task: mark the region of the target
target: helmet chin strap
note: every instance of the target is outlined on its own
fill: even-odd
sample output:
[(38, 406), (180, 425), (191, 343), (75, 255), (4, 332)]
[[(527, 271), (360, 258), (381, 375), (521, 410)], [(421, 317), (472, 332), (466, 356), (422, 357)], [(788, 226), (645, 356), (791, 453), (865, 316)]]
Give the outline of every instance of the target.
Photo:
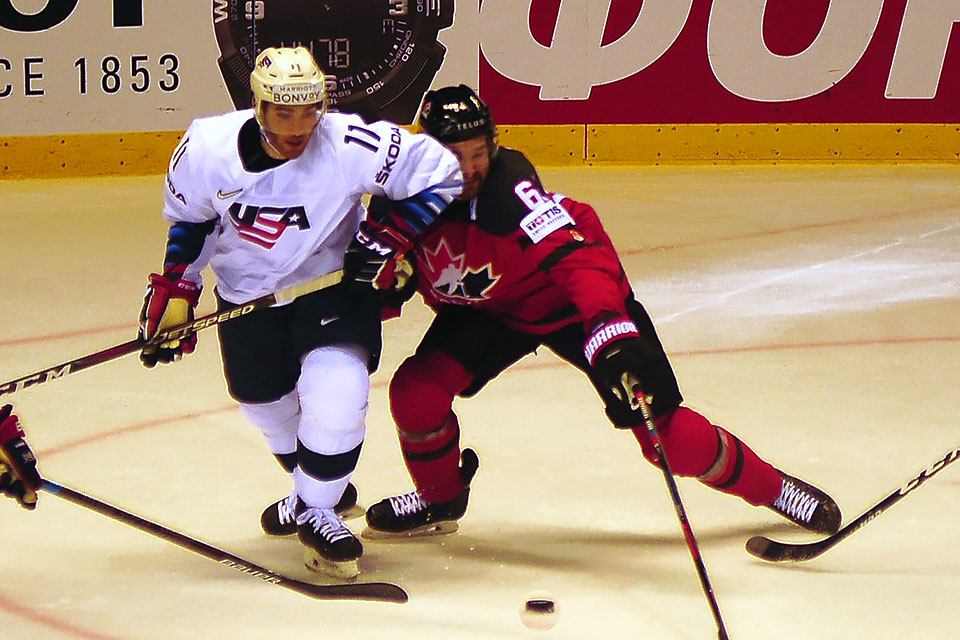
[(261, 126), (260, 133), (261, 141), (271, 150), (281, 159), (285, 158), (284, 154), (272, 143), (268, 135), (266, 130)]

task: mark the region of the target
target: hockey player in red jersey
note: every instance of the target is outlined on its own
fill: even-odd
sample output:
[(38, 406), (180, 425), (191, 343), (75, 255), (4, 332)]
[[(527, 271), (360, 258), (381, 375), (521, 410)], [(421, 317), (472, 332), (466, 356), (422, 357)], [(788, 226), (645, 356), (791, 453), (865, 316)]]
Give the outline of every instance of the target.
[(635, 296), (609, 237), (591, 206), (545, 191), (533, 166), (520, 152), (497, 146), (496, 129), (488, 108), (472, 90), (462, 84), (428, 93), (419, 117), (419, 126), (457, 154), (465, 182), (461, 197), (421, 233), (411, 233), (383, 198), (374, 198), (361, 232), (398, 251), (382, 268), (368, 270), (375, 288), (398, 287), (394, 269), (401, 255), (414, 264), (416, 288), (436, 315), (414, 354), (401, 364), (389, 384), (390, 409), (398, 431), (402, 453), (417, 490), (380, 501), (367, 510), (368, 535), (407, 535), (455, 530), (467, 507), (470, 481), (479, 463), (474, 451), (460, 448), (460, 425), (451, 405), (455, 397), (470, 397), (514, 362), (543, 345), (587, 375), (605, 404), (607, 416), (616, 427), (631, 430), (649, 461), (655, 462), (655, 454), (640, 415), (618, 390), (624, 372), (636, 378), (649, 398), (664, 450), (675, 475), (693, 477), (711, 487), (772, 510), (807, 529), (825, 533), (837, 531), (842, 517), (838, 506), (825, 492), (781, 471), (759, 457), (740, 438), (685, 405), (673, 371), (648, 314)]

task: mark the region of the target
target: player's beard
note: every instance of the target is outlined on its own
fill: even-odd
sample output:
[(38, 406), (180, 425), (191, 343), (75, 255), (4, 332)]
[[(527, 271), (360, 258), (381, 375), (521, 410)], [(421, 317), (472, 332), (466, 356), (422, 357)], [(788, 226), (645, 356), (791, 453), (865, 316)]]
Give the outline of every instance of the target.
[(479, 192), (489, 171), (483, 171), (474, 173), (468, 176), (464, 176), (462, 192), (459, 198), (462, 200), (469, 200), (475, 197)]

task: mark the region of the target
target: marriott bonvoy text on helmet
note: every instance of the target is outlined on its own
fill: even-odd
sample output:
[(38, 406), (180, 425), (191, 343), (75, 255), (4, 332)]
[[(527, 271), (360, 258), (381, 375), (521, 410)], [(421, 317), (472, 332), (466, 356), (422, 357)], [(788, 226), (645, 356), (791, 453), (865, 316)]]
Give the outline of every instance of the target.
[(287, 85), (265, 86), (264, 88), (269, 92), (271, 99), (267, 101), (277, 104), (289, 104), (296, 105), (317, 104), (322, 102), (324, 97), (324, 91), (315, 89), (312, 85), (307, 84), (305, 85)]

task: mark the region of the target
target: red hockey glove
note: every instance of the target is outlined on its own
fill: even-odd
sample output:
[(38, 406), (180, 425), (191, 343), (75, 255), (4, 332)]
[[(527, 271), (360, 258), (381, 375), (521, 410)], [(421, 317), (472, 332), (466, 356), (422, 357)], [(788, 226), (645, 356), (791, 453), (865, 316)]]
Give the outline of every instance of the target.
[(35, 509), (38, 498), (37, 492), (40, 488), (42, 480), (37, 470), (37, 460), (24, 438), (24, 434), (19, 425), (19, 418), (12, 413), (13, 407), (8, 404), (0, 408), (0, 492), (14, 498), (26, 509), (31, 510)]
[[(139, 338), (146, 341), (165, 329), (194, 320), (194, 309), (198, 303), (202, 288), (195, 283), (181, 279), (171, 280), (161, 275), (154, 273), (149, 275), (149, 283), (140, 316)], [(197, 339), (196, 334), (192, 333), (187, 336), (143, 348), (140, 358), (145, 367), (152, 368), (159, 362), (169, 363), (179, 360), (184, 353), (189, 354), (194, 351)]]
[(416, 269), (414, 262), (408, 259), (406, 254), (401, 254), (394, 257), (387, 266), (388, 271), (384, 270), (384, 281), (380, 284), (387, 284), (386, 280), (389, 280), (389, 288), (379, 287), (382, 291), (381, 298), (381, 320), (386, 320), (400, 316), (402, 306), (416, 293), (417, 287)]
[(375, 284), (375, 288), (381, 291), (390, 292), (395, 292), (406, 291), (415, 274), (415, 266), (413, 262), (407, 258), (407, 254), (396, 254), (391, 258), (380, 272)]
[(635, 323), (630, 318), (611, 314), (605, 320), (601, 320), (588, 337), (584, 347), (584, 354), (600, 384), (609, 389), (623, 402), (630, 404), (633, 395), (641, 389), (624, 387), (624, 374), (639, 382), (640, 388), (644, 387), (650, 365), (660, 356), (641, 336)]

